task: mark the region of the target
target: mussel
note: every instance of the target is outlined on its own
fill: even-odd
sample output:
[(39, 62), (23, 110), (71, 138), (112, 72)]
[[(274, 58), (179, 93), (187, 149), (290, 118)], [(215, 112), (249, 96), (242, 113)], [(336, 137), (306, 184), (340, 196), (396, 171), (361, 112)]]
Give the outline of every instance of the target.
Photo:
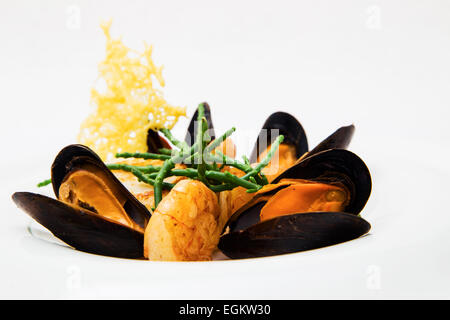
[(219, 244), (219, 248), (229, 257), (235, 259), (270, 256), (303, 251), (319, 248), (336, 244), (357, 238), (367, 233), (370, 229), (370, 224), (363, 219), (351, 214), (339, 212), (312, 212), (308, 213), (302, 213), (279, 217), (256, 224), (244, 230), (227, 234), (221, 237)]
[(350, 125), (341, 127), (334, 132), (315, 147), (311, 150), (302, 155), (299, 160), (303, 159), (308, 156), (311, 156), (320, 152), (331, 149), (346, 149), (350, 143), (352, 139), (355, 130), (355, 126), (352, 124)]
[(102, 217), (92, 211), (70, 206), (60, 201), (38, 194), (27, 192), (15, 192), (12, 197), (17, 206), (28, 214), (35, 220), (52, 232), (55, 236), (74, 248), (81, 251), (108, 256), (126, 258), (139, 258), (143, 257), (143, 248), (142, 246), (144, 239), (143, 233)]
[(345, 126), (340, 128), (325, 139), (309, 152), (308, 141), (305, 131), (300, 123), (295, 117), (288, 113), (284, 112), (275, 112), (268, 117), (261, 129), (249, 158), (252, 163), (258, 162), (263, 158), (278, 135), (284, 135), (284, 140), (279, 148), (276, 160), (263, 170), (270, 182), (272, 180), (283, 171), (306, 157), (311, 156), (322, 151), (330, 149), (346, 149), (351, 141), (355, 129), (354, 125)]
[(164, 138), (156, 131), (152, 129), (149, 129), (147, 135), (147, 142), (148, 152), (154, 153), (158, 153), (160, 148), (164, 148), (171, 149), (170, 145), (165, 138)]
[[(189, 124), (187, 130), (185, 137), (185, 142), (190, 146), (194, 144), (195, 138), (197, 135), (197, 126), (198, 108), (197, 108), (193, 115)], [(204, 102), (203, 101), (204, 111), (204, 115), (207, 121), (208, 127), (209, 128), (208, 133), (212, 140), (216, 139), (215, 138), (215, 134), (211, 113), (211, 109), (208, 103)]]
[(106, 166), (100, 158), (88, 147), (81, 145), (69, 145), (60, 152), (55, 159), (51, 169), (53, 189), (58, 200), (36, 194), (25, 192), (18, 192), (13, 195), (13, 201), (34, 219), (49, 230), (57, 237), (75, 249), (96, 254), (126, 258), (143, 258), (143, 241), (144, 231), (151, 215), (148, 209), (131, 194)]
[(289, 151), (296, 159), (298, 158), (308, 151), (308, 143), (305, 131), (299, 121), (293, 116), (285, 112), (275, 112), (269, 116), (263, 125), (258, 135), (257, 140), (249, 157), (250, 162), (254, 163), (258, 161), (258, 159), (276, 139), (278, 135), (284, 135), (285, 138), (283, 144), (288, 147)]
[[(197, 108), (190, 120), (185, 137), (185, 141), (188, 146), (192, 146), (197, 136), (197, 128), (198, 108)], [(211, 109), (208, 103), (204, 102), (202, 104), (204, 108), (204, 116), (207, 122), (208, 126), (207, 133), (212, 141), (216, 139), (214, 127), (211, 114)], [(230, 137), (225, 140), (219, 146), (214, 152), (219, 151), (228, 156), (234, 158), (236, 154), (236, 147)]]
[[(158, 150), (162, 148), (171, 149), (170, 143), (155, 130), (149, 128), (147, 135), (147, 142), (148, 152), (154, 153), (158, 153)], [(197, 130), (196, 123), (198, 112), (198, 107), (192, 116), (188, 126), (185, 138), (185, 142), (189, 145), (192, 145), (194, 140), (196, 136)], [(206, 102), (202, 102), (205, 112), (205, 117), (207, 121), (210, 135), (213, 141), (215, 137), (214, 129), (212, 121), (211, 112), (210, 106)]]
[[(342, 149), (329, 149), (312, 155), (305, 158), (286, 170), (274, 179), (271, 184), (262, 189), (246, 204), (233, 214), (226, 226), (219, 243), (219, 249), (230, 258), (243, 258), (267, 256), (318, 248), (357, 238), (370, 230), (370, 224), (358, 215), (365, 205), (370, 195), (371, 189), (371, 178), (369, 170), (362, 160), (352, 152)], [(320, 193), (311, 193), (314, 199), (303, 199), (308, 192), (302, 194), (301, 186), (308, 188), (314, 187)], [(305, 209), (303, 201), (313, 200)], [(271, 216), (271, 210), (275, 208), (276, 214)], [(333, 208), (338, 210), (321, 210), (324, 208)], [(331, 186), (323, 189), (322, 186)], [(333, 203), (321, 203), (328, 201)], [(322, 209), (315, 212), (317, 208)]]

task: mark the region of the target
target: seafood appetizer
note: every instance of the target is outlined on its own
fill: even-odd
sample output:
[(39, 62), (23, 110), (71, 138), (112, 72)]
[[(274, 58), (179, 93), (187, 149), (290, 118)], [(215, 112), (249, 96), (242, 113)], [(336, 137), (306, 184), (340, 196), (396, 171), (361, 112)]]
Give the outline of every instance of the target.
[(164, 87), (161, 71), (151, 60), (151, 46), (141, 55), (130, 57), (122, 41), (112, 39), (109, 32), (110, 24), (104, 24), (103, 29), (107, 39), (107, 59), (99, 66), (100, 76), (106, 84), (106, 92), (92, 89), (92, 99), (98, 108), (82, 125), (77, 144), (66, 146), (57, 154), (51, 167), (51, 178), (37, 186), (52, 185), (55, 198), (29, 192), (15, 192), (12, 197), (17, 206), (61, 240), (74, 249), (90, 253), (114, 257), (158, 261), (211, 261), (215, 253), (220, 252), (231, 259), (262, 257), (320, 248), (355, 239), (369, 232), (371, 225), (360, 216), (371, 192), (371, 175), (363, 160), (347, 149), (356, 128), (352, 125), (340, 128), (311, 150), (308, 146), (307, 137), (301, 124), (293, 115), (283, 112), (275, 112), (267, 118), (248, 157), (236, 158), (236, 147), (231, 139), (236, 127), (216, 136), (212, 119), (212, 110), (206, 102), (199, 105), (189, 123), (184, 140), (176, 139), (171, 130), (179, 118), (185, 114), (184, 108), (170, 106), (164, 99), (160, 90), (153, 87), (155, 79)]

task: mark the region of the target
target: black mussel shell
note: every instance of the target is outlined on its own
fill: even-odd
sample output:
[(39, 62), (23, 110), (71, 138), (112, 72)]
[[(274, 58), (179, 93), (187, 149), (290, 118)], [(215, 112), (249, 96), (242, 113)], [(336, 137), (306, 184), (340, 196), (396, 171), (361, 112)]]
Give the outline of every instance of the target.
[(308, 152), (307, 156), (311, 156), (320, 152), (331, 149), (346, 149), (350, 143), (352, 139), (355, 130), (355, 126), (353, 124), (351, 125), (342, 127), (337, 130), (320, 143), (313, 149), (309, 152)]
[[(332, 149), (320, 152), (302, 160), (279, 175), (272, 183), (276, 184), (282, 179), (302, 179), (327, 183), (341, 183), (346, 186), (351, 194), (351, 198), (343, 213), (330, 213), (326, 212), (314, 213), (301, 213), (282, 216), (262, 222), (260, 222), (260, 211), (267, 202), (267, 198), (279, 191), (283, 186), (258, 195), (234, 214), (229, 220), (224, 228), (225, 232), (220, 241), (219, 248), (228, 256), (233, 258), (242, 257), (257, 257), (311, 249), (333, 244), (359, 237), (370, 229), (370, 225), (358, 216), (365, 205), (371, 193), (371, 178), (369, 170), (362, 160), (352, 152), (342, 149)], [(342, 231), (336, 229), (330, 238), (323, 238), (317, 228), (331, 228), (333, 220)], [(308, 219), (327, 219), (318, 221), (316, 225)], [(307, 219), (308, 224), (296, 226), (296, 223), (304, 224)], [(309, 235), (304, 240), (304, 234)], [(351, 215), (355, 218), (347, 218)], [(297, 230), (301, 233), (296, 235)], [(264, 251), (265, 246), (269, 249)], [(273, 237), (267, 235), (278, 235)], [(351, 229), (353, 224), (355, 229)]]
[(266, 150), (267, 147), (271, 145), (278, 135), (271, 135), (271, 129), (279, 129), (279, 135), (284, 135), (284, 144), (290, 144), (296, 147), (296, 156), (298, 158), (308, 151), (308, 144), (305, 132), (299, 121), (293, 116), (285, 112), (277, 112), (270, 115), (265, 122), (259, 134), (256, 142), (249, 158), (250, 162), (255, 163), (259, 155)]
[(171, 147), (169, 143), (161, 136), (160, 136), (158, 132), (152, 129), (149, 129), (147, 136), (147, 144), (148, 152), (153, 153), (159, 153), (158, 149), (164, 148), (171, 149)]
[[(324, 151), (304, 159), (285, 171), (273, 180), (273, 184), (277, 183), (282, 179), (301, 179), (327, 183), (339, 182), (346, 186), (351, 195), (350, 201), (346, 207), (345, 212), (356, 215), (361, 212), (369, 198), (371, 191), (371, 176), (367, 167), (361, 159), (356, 155), (349, 151), (341, 149), (333, 149)], [(280, 189), (278, 188), (265, 193), (257, 195), (245, 205), (231, 216), (226, 227), (229, 227), (231, 232), (241, 231), (260, 222), (260, 212), (262, 207), (268, 202), (260, 198), (274, 195)], [(281, 189), (286, 186), (280, 186)]]
[(57, 237), (72, 247), (78, 250), (95, 254), (124, 258), (143, 258), (143, 247), (144, 235), (139, 232), (120, 224), (107, 220), (92, 212), (70, 206), (62, 202), (42, 195), (26, 192), (18, 192), (13, 194), (12, 198), (18, 207), (24, 211), (39, 223), (44, 226)]
[(218, 246), (221, 251), (230, 258), (237, 259), (271, 256), (308, 250), (324, 247), (355, 239), (367, 233), (371, 227), (369, 223), (358, 216), (352, 214), (339, 212), (309, 212), (282, 216), (265, 221), (252, 226), (242, 231), (229, 233), (222, 236)]
[(74, 145), (70, 145), (61, 150), (54, 160), (51, 170), (52, 182), (54, 192), (57, 198), (59, 198), (59, 188), (65, 178), (70, 172), (87, 164), (94, 165), (103, 171), (113, 182), (125, 196), (128, 199), (124, 206), (125, 210), (131, 219), (139, 225), (140, 227), (145, 228), (151, 216), (151, 214), (147, 208), (133, 196), (130, 192), (115, 176), (93, 150), (83, 145), (75, 144)]
[[(197, 127), (198, 107), (195, 112), (190, 121), (185, 138), (185, 142), (190, 146), (194, 144), (196, 136), (197, 136)], [(204, 114), (207, 121), (208, 127), (208, 132), (212, 140), (216, 139), (215, 138), (215, 133), (211, 115), (211, 110), (209, 104), (205, 102), (203, 103), (202, 103), (204, 107)]]

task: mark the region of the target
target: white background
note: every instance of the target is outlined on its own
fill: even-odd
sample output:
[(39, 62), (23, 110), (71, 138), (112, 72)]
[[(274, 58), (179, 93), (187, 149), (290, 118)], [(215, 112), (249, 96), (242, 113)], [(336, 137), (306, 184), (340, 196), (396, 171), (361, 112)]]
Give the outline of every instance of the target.
[[(450, 273), (448, 187), (449, 176), (450, 56), (450, 1), (325, 0), (317, 1), (4, 1), (0, 2), (0, 66), (1, 118), (0, 133), (3, 151), (1, 162), (0, 298), (287, 298), (450, 298)], [(331, 248), (280, 257), (240, 262), (188, 263), (171, 264), (129, 261), (93, 256), (58, 247), (33, 238), (26, 231), (28, 217), (16, 208), (10, 199), (12, 192), (34, 190), (35, 183), (48, 177), (51, 162), (61, 147), (75, 142), (80, 123), (90, 111), (89, 94), (97, 75), (97, 63), (103, 59), (105, 42), (99, 23), (113, 17), (112, 36), (122, 36), (127, 45), (140, 49), (144, 40), (153, 45), (155, 63), (164, 65), (165, 96), (170, 103), (187, 107), (190, 116), (198, 103), (206, 101), (211, 105), (217, 133), (236, 125), (235, 139), (241, 154), (248, 154), (257, 132), (268, 115), (279, 110), (290, 112), (302, 122), (312, 147), (340, 126), (355, 123), (356, 131), (350, 149), (362, 157), (372, 171), (373, 193), (362, 215), (372, 224), (370, 236)], [(174, 132), (183, 136), (188, 119), (179, 122)]]

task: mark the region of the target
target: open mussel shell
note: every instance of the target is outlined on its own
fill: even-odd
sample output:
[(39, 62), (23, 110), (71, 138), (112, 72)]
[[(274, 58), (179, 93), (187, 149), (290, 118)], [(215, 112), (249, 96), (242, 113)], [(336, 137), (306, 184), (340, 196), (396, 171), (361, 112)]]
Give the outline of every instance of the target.
[(62, 202), (42, 195), (26, 192), (18, 192), (13, 194), (12, 198), (16, 205), (38, 222), (49, 230), (58, 238), (77, 250), (102, 255), (125, 258), (139, 258), (143, 257), (143, 234), (125, 226), (100, 217), (96, 214), (87, 210), (70, 206)]
[(315, 249), (332, 245), (355, 239), (367, 233), (371, 227), (369, 223), (363, 219), (352, 214), (339, 212), (309, 212), (282, 216), (259, 223), (241, 231), (226, 234), (221, 237), (218, 247), (227, 256), (234, 259), (261, 257), (283, 254)]
[[(332, 149), (323, 151), (305, 159), (286, 170), (274, 179), (273, 184), (279, 183), (281, 179), (300, 179), (326, 183), (342, 183), (348, 190), (350, 194), (350, 200), (343, 211), (356, 215), (361, 212), (369, 198), (371, 191), (371, 175), (365, 163), (355, 154), (349, 151), (341, 149)], [(243, 230), (260, 222), (260, 211), (267, 201), (260, 201), (259, 197), (266, 197), (274, 194), (280, 189), (273, 189), (268, 192), (259, 194), (233, 214), (227, 224), (231, 232)]]
[[(185, 141), (190, 147), (194, 144), (196, 136), (197, 136), (197, 126), (198, 108), (197, 108), (188, 126), (187, 132), (185, 137)], [(207, 121), (208, 127), (208, 133), (213, 141), (215, 138), (215, 133), (211, 115), (211, 109), (207, 102), (203, 102), (205, 103), (202, 103), (204, 107), (204, 115)]]
[[(72, 247), (81, 251), (102, 255), (126, 258), (143, 258), (143, 231), (139, 231), (101, 215), (94, 210), (86, 209), (41, 195), (25, 192), (18, 192), (13, 195), (13, 201), (23, 210), (57, 237)], [(63, 148), (55, 159), (51, 169), (52, 183), (56, 197), (59, 198), (59, 189), (61, 185), (69, 175), (79, 169), (89, 169), (100, 170), (104, 179), (108, 179), (110, 184), (112, 183), (124, 199), (123, 208), (128, 217), (144, 230), (151, 216), (146, 207), (141, 203), (129, 192), (106, 166), (96, 153), (86, 146), (75, 144)]]
[(346, 149), (349, 145), (352, 139), (355, 130), (355, 126), (353, 125), (345, 126), (341, 127), (306, 154), (303, 156), (311, 156), (320, 152), (331, 149)]
[(301, 179), (327, 183), (339, 182), (345, 185), (349, 191), (351, 195), (350, 201), (346, 207), (344, 212), (359, 214), (364, 207), (370, 196), (372, 185), (370, 172), (363, 160), (350, 151), (343, 149), (330, 149), (315, 154), (306, 158), (283, 172), (274, 179), (272, 183), (277, 183), (282, 179)]
[(161, 136), (158, 132), (152, 129), (148, 129), (147, 140), (147, 144), (148, 152), (153, 153), (159, 153), (159, 149), (164, 148), (171, 149), (171, 148), (170, 144), (166, 141), (166, 139)]
[[(283, 143), (293, 145), (296, 151), (296, 157), (298, 158), (308, 151), (308, 144), (306, 134), (300, 122), (293, 116), (285, 112), (275, 112), (269, 116), (263, 125), (249, 158), (250, 162), (255, 163), (259, 155), (267, 149), (279, 135), (283, 135), (284, 139)], [(272, 130), (277, 130), (278, 134), (272, 134)]]
[[(270, 255), (312, 249), (341, 242), (355, 238), (367, 232), (370, 225), (359, 217), (358, 215), (364, 207), (371, 193), (371, 178), (369, 170), (362, 160), (352, 152), (342, 149), (332, 149), (320, 152), (299, 162), (276, 177), (272, 183), (276, 184), (283, 179), (300, 179), (326, 183), (339, 183), (344, 185), (350, 193), (350, 199), (344, 209), (345, 213), (330, 213), (326, 212), (314, 213), (299, 213), (282, 216), (261, 222), (260, 213), (268, 198), (280, 190), (283, 185), (258, 194), (231, 217), (224, 228), (225, 232), (218, 247), (229, 257), (240, 257), (241, 247), (245, 252), (245, 257)], [(336, 224), (336, 228), (342, 229), (342, 233), (336, 229), (330, 238), (323, 238), (318, 231), (323, 225), (326, 230), (332, 227), (333, 220)], [(307, 221), (318, 218), (317, 225), (313, 222), (303, 225)], [(301, 240), (305, 237), (301, 234), (308, 234), (307, 241)], [(278, 235), (275, 237), (266, 236), (274, 234)], [(348, 218), (349, 214), (355, 218)], [(354, 224), (354, 230), (350, 226)], [(265, 246), (269, 249), (264, 251)], [(367, 226), (363, 229), (361, 225)], [(295, 235), (298, 230), (299, 234)]]
[(123, 185), (107, 167), (94, 151), (84, 145), (74, 144), (75, 145), (70, 145), (61, 150), (54, 160), (51, 170), (52, 183), (54, 192), (57, 198), (59, 198), (59, 189), (64, 180), (70, 173), (87, 165), (94, 166), (101, 170), (117, 187), (127, 200), (124, 205), (124, 208), (128, 216), (138, 225), (144, 230), (151, 216), (151, 215), (148, 209), (132, 195), (128, 189)]

